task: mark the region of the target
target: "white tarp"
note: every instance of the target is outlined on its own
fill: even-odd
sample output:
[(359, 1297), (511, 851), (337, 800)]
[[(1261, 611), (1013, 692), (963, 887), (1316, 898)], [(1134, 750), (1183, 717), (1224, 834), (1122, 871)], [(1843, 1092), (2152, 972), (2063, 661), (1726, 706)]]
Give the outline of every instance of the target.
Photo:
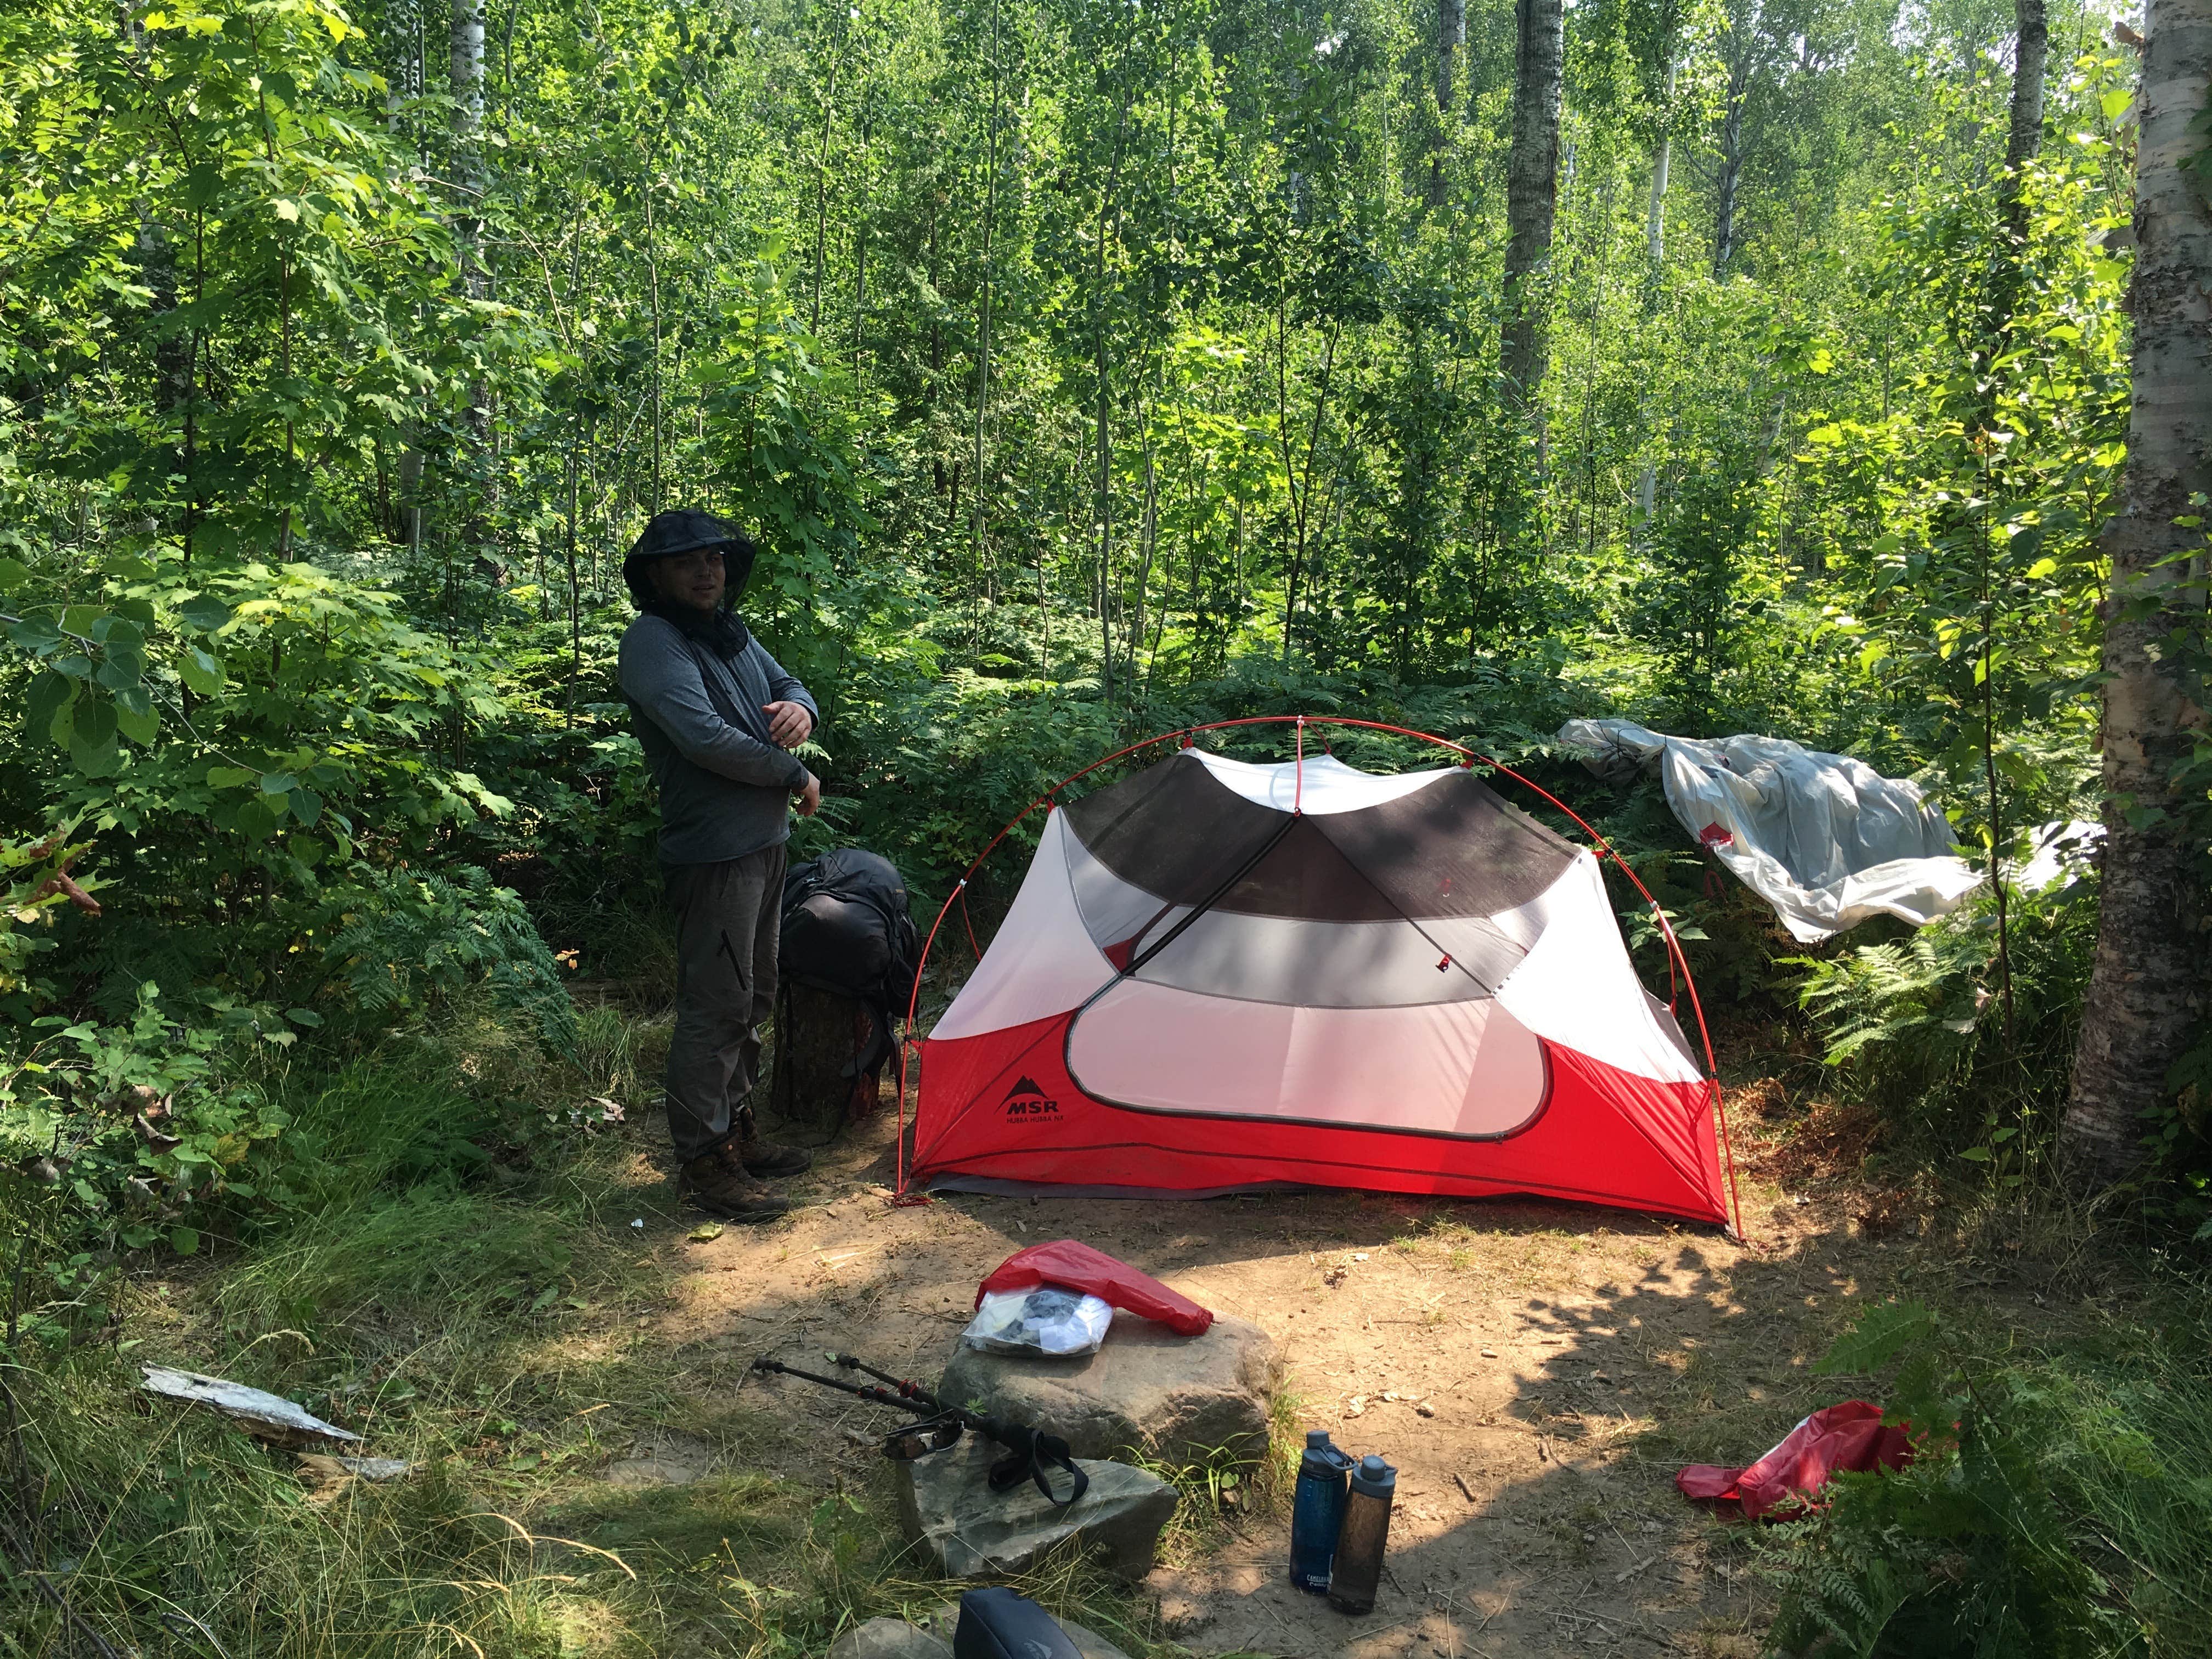
[(1917, 785), (1886, 778), (1852, 757), (1814, 751), (1785, 739), (1745, 734), (1709, 741), (1665, 736), (1623, 719), (1570, 720), (1558, 733), (1560, 743), (1583, 753), (1592, 770), (1613, 780), (1656, 769), (1674, 813), (1698, 843), (1772, 907), (1796, 940), (1816, 944), (1881, 913), (1920, 926), (1954, 908), (1982, 879), (1954, 850), (1954, 834), (1942, 813), (1926, 804)]

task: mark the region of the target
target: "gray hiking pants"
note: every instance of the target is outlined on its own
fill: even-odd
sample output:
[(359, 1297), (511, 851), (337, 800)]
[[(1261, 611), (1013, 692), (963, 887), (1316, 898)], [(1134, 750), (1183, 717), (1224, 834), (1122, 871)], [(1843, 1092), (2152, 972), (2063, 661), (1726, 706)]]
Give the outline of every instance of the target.
[(666, 895), (675, 917), (678, 958), (675, 1021), (664, 1082), (672, 1139), (679, 1160), (689, 1161), (731, 1137), (735, 1113), (757, 1081), (762, 1023), (770, 1016), (776, 990), (781, 896), (787, 860), (785, 845), (778, 844), (738, 859), (703, 864), (664, 866)]

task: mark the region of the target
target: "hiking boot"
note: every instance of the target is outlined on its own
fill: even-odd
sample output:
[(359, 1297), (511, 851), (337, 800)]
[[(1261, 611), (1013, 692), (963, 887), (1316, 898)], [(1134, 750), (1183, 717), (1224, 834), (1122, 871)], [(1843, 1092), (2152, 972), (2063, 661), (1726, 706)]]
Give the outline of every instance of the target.
[(686, 1163), (682, 1168), (682, 1182), (694, 1206), (726, 1219), (746, 1224), (767, 1222), (785, 1214), (791, 1207), (790, 1200), (750, 1176), (726, 1144)]
[(745, 1173), (761, 1178), (782, 1177), (798, 1174), (810, 1169), (812, 1160), (811, 1151), (772, 1142), (758, 1135), (752, 1113), (746, 1109), (738, 1115), (735, 1133), (717, 1150), (733, 1154)]

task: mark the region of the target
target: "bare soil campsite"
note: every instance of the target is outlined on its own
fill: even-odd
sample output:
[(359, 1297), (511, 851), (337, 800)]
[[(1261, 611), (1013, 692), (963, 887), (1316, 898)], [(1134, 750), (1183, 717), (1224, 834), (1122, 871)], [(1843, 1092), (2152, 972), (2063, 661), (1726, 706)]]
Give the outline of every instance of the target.
[(972, 1313), (976, 1282), (1009, 1253), (1050, 1237), (1077, 1237), (1138, 1266), (1215, 1310), (1257, 1322), (1276, 1338), (1285, 1367), (1282, 1429), (1328, 1428), (1346, 1448), (1383, 1452), (1400, 1469), (1386, 1595), (1372, 1615), (1350, 1620), (1286, 1583), (1287, 1516), (1274, 1490), (1209, 1509), (1205, 1483), (1191, 1487), (1165, 1563), (1139, 1586), (1128, 1619), (1144, 1633), (1203, 1654), (1382, 1656), (1757, 1652), (1772, 1595), (1741, 1522), (1706, 1514), (1674, 1492), (1673, 1473), (1685, 1462), (1750, 1462), (1808, 1411), (1850, 1392), (1807, 1369), (1870, 1297), (2001, 1292), (2008, 1312), (2046, 1328), (2052, 1316), (2009, 1251), (1926, 1237), (1885, 1215), (1869, 1236), (1869, 1195), (1854, 1182), (1751, 1182), (1752, 1245), (1736, 1246), (1718, 1231), (1564, 1205), (1310, 1193), (1194, 1202), (949, 1196), (920, 1207), (890, 1206), (889, 1125), (880, 1121), (823, 1159), (804, 1210), (782, 1224), (687, 1243), (680, 1219), (661, 1231), (668, 1304), (643, 1326), (732, 1394), (723, 1419), (782, 1480), (884, 1507), (890, 1479), (878, 1457), (844, 1437), (879, 1425), (884, 1413), (744, 1376), (757, 1352), (813, 1358), (848, 1348), (902, 1373), (933, 1379)]

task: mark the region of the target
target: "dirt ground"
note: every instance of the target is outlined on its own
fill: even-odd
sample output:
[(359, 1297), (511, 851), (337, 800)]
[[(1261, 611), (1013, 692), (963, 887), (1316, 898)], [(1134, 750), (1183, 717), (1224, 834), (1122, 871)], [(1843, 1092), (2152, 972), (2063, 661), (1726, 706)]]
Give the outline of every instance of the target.
[[(1927, 1293), (1972, 1267), (1900, 1237), (1869, 1238), (1863, 1195), (1828, 1188), (1808, 1197), (1746, 1176), (1747, 1247), (1706, 1229), (1586, 1207), (1522, 1201), (1443, 1201), (1351, 1194), (1301, 1194), (1203, 1201), (1054, 1200), (955, 1195), (910, 1208), (888, 1203), (893, 1130), (887, 1114), (850, 1131), (792, 1187), (805, 1206), (781, 1223), (666, 1246), (682, 1258), (659, 1335), (726, 1359), (730, 1376), (759, 1352), (799, 1362), (845, 1348), (903, 1374), (934, 1379), (969, 1313), (977, 1281), (1013, 1249), (1055, 1237), (1079, 1237), (1133, 1263), (1217, 1310), (1257, 1322), (1279, 1342), (1299, 1428), (1326, 1427), (1353, 1453), (1381, 1452), (1401, 1470), (1384, 1595), (1370, 1616), (1350, 1620), (1286, 1584), (1287, 1516), (1237, 1516), (1183, 1534), (1143, 1588), (1158, 1601), (1164, 1632), (1200, 1653), (1310, 1656), (1752, 1654), (1770, 1597), (1739, 1541), (1742, 1522), (1705, 1513), (1677, 1495), (1671, 1479), (1683, 1462), (1750, 1462), (1808, 1410), (1853, 1392), (1808, 1370), (1863, 1297), (1909, 1285)], [(742, 1382), (746, 1409), (787, 1422), (791, 1477), (824, 1483), (866, 1478), (875, 1455), (854, 1442), (885, 1415), (860, 1403), (840, 1414), (835, 1460), (822, 1460), (823, 1395), (788, 1381)]]

